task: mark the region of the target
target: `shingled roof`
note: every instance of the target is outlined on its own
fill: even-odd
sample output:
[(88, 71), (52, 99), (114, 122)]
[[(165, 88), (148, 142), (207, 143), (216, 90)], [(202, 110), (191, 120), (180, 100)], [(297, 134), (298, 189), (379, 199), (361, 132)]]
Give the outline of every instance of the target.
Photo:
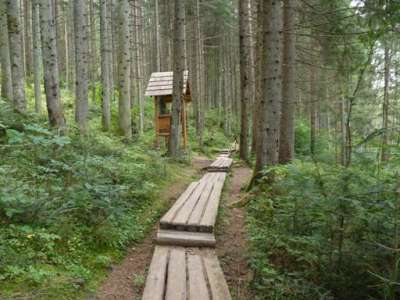
[[(173, 91), (173, 72), (156, 72), (152, 74), (148, 84), (145, 94), (147, 96), (163, 96), (172, 95)], [(184, 85), (183, 94), (187, 94), (188, 84), (188, 72), (187, 69), (184, 73)]]

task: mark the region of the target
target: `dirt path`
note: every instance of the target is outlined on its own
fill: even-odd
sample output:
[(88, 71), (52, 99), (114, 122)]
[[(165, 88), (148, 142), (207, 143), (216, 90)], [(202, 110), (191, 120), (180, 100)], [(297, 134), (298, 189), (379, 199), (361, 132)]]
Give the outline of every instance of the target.
[[(112, 270), (100, 287), (96, 295), (88, 299), (95, 300), (114, 300), (112, 299), (125, 300), (140, 299), (143, 291), (145, 280), (146, 270), (150, 264), (154, 248), (153, 241), (155, 237), (158, 224), (156, 224), (151, 233), (140, 243), (129, 249), (125, 257), (121, 263), (112, 267)], [(178, 182), (161, 193), (163, 200), (168, 202), (172, 205), (179, 195), (187, 188), (187, 182)], [(204, 157), (196, 157), (192, 159), (192, 168), (188, 168), (186, 176), (192, 177), (193, 176), (211, 163), (211, 160)]]
[(235, 208), (229, 207), (229, 204), (238, 201), (241, 197), (241, 189), (248, 184), (251, 178), (252, 172), (248, 167), (238, 166), (233, 168), (232, 173), (226, 186), (226, 191), (223, 196), (222, 204), (223, 208), (217, 229), (217, 253), (221, 263), (233, 299), (242, 300), (246, 300), (254, 298), (248, 285), (252, 278), (252, 273), (248, 265), (246, 256), (247, 250), (247, 241), (245, 227), (245, 210), (242, 208)]

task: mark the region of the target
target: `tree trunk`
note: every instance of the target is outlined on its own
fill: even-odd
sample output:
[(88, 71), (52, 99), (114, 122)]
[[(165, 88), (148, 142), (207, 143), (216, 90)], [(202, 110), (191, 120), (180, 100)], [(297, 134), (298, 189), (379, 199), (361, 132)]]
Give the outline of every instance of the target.
[(97, 42), (96, 35), (96, 14), (94, 1), (90, 0), (89, 5), (89, 11), (90, 33), (88, 36), (90, 37), (89, 45), (88, 49), (90, 49), (90, 56), (88, 61), (89, 70), (88, 68), (90, 84), (91, 92), (92, 105), (95, 105), (96, 99), (96, 92), (97, 70), (97, 47), (96, 40)]
[(75, 42), (75, 56), (76, 76), (75, 99), (75, 120), (78, 124), (81, 134), (85, 134), (87, 130), (88, 99), (89, 63), (89, 42), (88, 5), (86, 0), (74, 0), (74, 20)]
[(2, 97), (12, 102), (13, 98), (12, 82), (11, 67), (9, 46), (8, 27), (7, 23), (6, 4), (2, 0), (0, 3), (0, 53), (1, 75), (2, 75), (1, 80), (1, 97)]
[(59, 75), (56, 36), (56, 26), (52, 4), (52, 0), (40, 0), (40, 17), (42, 44), (42, 53), (44, 73), (44, 81), (47, 105), (48, 115), (50, 125), (59, 129), (62, 133), (65, 129), (65, 122), (62, 104), (60, 98)]
[(267, 125), (265, 133), (266, 143), (266, 161), (267, 165), (275, 165), (278, 163), (279, 155), (280, 122), (282, 93), (281, 76), (281, 30), (281, 3), (277, 0), (268, 0), (265, 10), (266, 18), (264, 25), (265, 40), (264, 40), (266, 56), (265, 67), (265, 74), (264, 96), (267, 102), (266, 119), (266, 125)]
[(31, 5), (32, 13), (33, 49), (33, 66), (34, 84), (35, 106), (35, 110), (38, 114), (42, 111), (42, 107), (41, 80), (41, 46), (40, 25), (40, 21), (39, 6), (36, 1), (32, 1)]
[(156, 54), (156, 71), (159, 72), (161, 71), (161, 48), (160, 23), (160, 16), (159, 1), (161, 0), (154, 0), (155, 8), (155, 34)]
[(107, 10), (110, 10), (109, 0), (100, 0), (100, 31), (101, 53), (101, 63), (102, 95), (102, 126), (104, 131), (109, 131), (111, 122), (110, 99), (110, 94), (111, 90), (110, 81), (111, 63), (110, 59), (111, 49), (110, 45), (111, 37), (109, 36), (110, 30), (110, 22), (107, 15)]
[(19, 112), (26, 112), (25, 84), (24, 67), (22, 35), (22, 29), (20, 19), (20, 15), (21, 11), (19, 1), (11, 0), (7, 0), (8, 31), (9, 41), (9, 45), (11, 68), (12, 81), (13, 97), (13, 101), (15, 110)]
[(130, 88), (130, 54), (129, 52), (130, 48), (129, 44), (130, 36), (129, 21), (130, 11), (129, 0), (118, 0), (118, 41), (118, 79), (119, 101), (119, 125), (121, 132), (128, 141), (132, 138), (132, 122), (131, 111)]
[(389, 100), (389, 95), (390, 73), (390, 50), (387, 44), (389, 42), (385, 41), (384, 58), (384, 94), (382, 110), (382, 127), (384, 131), (382, 137), (381, 161), (386, 161), (389, 159), (388, 146), (389, 135), (388, 132), (388, 126)]
[(239, 23), (240, 39), (239, 43), (240, 51), (240, 99), (241, 124), (240, 137), (240, 152), (239, 154), (241, 159), (247, 161), (249, 154), (249, 108), (251, 104), (251, 80), (252, 82), (251, 73), (252, 66), (251, 57), (251, 48), (250, 25), (249, 11), (250, 9), (249, 0), (241, 0), (239, 6)]
[(280, 135), (279, 158), (279, 163), (287, 163), (294, 159), (294, 110), (296, 95), (296, 87), (295, 83), (296, 77), (296, 41), (295, 34), (296, 12), (296, 0), (284, 0), (284, 29), (283, 66), (282, 73), (283, 77), (282, 84), (282, 106)]
[(24, 42), (25, 40), (25, 52), (26, 72), (26, 76), (28, 80), (30, 80), (32, 75), (33, 69), (33, 60), (32, 53), (33, 55), (32, 44), (33, 46), (32, 37), (32, 7), (30, 1), (26, 0), (24, 0), (24, 24), (25, 28), (24, 29), (25, 37)]
[(198, 21), (199, 23), (198, 14), (198, 0), (191, 0), (189, 3), (187, 13), (188, 11), (187, 20), (188, 20), (187, 27), (187, 38), (188, 50), (189, 60), (188, 58), (189, 66), (189, 72), (191, 87), (194, 114), (195, 120), (196, 136), (200, 146), (202, 145), (202, 139), (201, 108), (200, 87), (200, 81), (199, 58), (200, 54), (199, 45), (199, 34)]
[(183, 102), (182, 96), (183, 86), (183, 76), (185, 57), (185, 53), (184, 49), (185, 43), (185, 9), (184, 2), (180, 0), (175, 0), (174, 36), (173, 45), (173, 69), (174, 73), (173, 80), (173, 98), (172, 109), (171, 130), (169, 144), (169, 155), (175, 158), (179, 157), (180, 151), (181, 120), (182, 101)]

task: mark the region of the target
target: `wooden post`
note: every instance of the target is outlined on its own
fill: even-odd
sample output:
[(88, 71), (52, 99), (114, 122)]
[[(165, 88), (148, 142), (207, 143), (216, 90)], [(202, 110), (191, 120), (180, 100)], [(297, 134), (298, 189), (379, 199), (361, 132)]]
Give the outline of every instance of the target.
[(186, 110), (186, 104), (185, 97), (187, 96), (183, 96), (182, 114), (182, 126), (183, 144), (183, 148), (186, 149), (187, 145), (187, 126), (186, 121), (187, 123)]
[(159, 118), (158, 97), (156, 96), (154, 97), (155, 109), (155, 125), (156, 143), (156, 148), (158, 148), (160, 147), (159, 142)]

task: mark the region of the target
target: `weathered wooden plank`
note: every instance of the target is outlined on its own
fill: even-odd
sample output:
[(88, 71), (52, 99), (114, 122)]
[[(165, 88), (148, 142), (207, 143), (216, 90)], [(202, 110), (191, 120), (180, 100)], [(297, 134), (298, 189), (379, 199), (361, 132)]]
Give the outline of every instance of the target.
[(180, 246), (191, 247), (210, 247), (214, 248), (216, 244), (215, 236), (210, 233), (196, 232), (192, 232), (172, 230), (166, 230), (160, 229), (157, 234), (156, 243), (160, 245)]
[(186, 257), (185, 248), (175, 248), (175, 247), (170, 250), (170, 257), (168, 265), (167, 288), (166, 287), (165, 300), (186, 300), (186, 287), (187, 283), (186, 268)]
[(162, 218), (160, 222), (160, 224), (167, 223), (171, 223), (176, 216), (176, 215), (180, 210), (187, 200), (188, 198), (193, 192), (198, 185), (199, 183), (197, 180), (196, 182), (192, 182), (185, 191), (181, 195), (175, 203), (171, 208)]
[(192, 255), (188, 254), (188, 266), (189, 288), (189, 300), (206, 300), (211, 299), (207, 284), (207, 279), (206, 271), (203, 267), (202, 258), (198, 255)]
[(174, 224), (178, 226), (181, 225), (186, 225), (192, 212), (196, 205), (211, 175), (207, 173), (200, 181), (199, 185), (197, 186), (195, 190), (188, 199), (183, 206), (173, 221)]
[(204, 266), (205, 268), (212, 297), (213, 300), (232, 300), (229, 290), (228, 286), (224, 277), (224, 275), (214, 251), (212, 250), (205, 249), (201, 251), (204, 253), (203, 258)]
[(218, 178), (216, 174), (211, 174), (209, 177), (208, 181), (201, 194), (197, 204), (191, 214), (188, 220), (187, 224), (190, 226), (196, 226), (200, 225), (200, 222), (205, 210), (206, 206), (215, 183), (217, 182)]
[(222, 192), (222, 191), (226, 176), (226, 173), (220, 172), (218, 172), (218, 179), (214, 186), (214, 188), (211, 194), (210, 193), (210, 198), (207, 206), (205, 210), (204, 215), (200, 222), (200, 226), (211, 228), (215, 225), (216, 219), (218, 213), (218, 209)]
[(145, 300), (163, 300), (164, 298), (166, 277), (167, 273), (168, 252), (168, 248), (164, 247), (157, 247), (156, 245), (154, 252), (152, 260), (147, 278), (145, 287), (142, 299)]

